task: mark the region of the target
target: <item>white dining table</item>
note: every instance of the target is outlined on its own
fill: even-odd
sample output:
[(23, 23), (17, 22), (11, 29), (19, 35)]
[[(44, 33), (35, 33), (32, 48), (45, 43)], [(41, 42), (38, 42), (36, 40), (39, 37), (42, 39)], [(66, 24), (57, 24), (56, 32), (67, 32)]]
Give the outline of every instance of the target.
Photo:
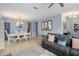
[[(13, 33), (9, 34), (9, 41), (7, 42), (10, 42), (11, 38), (14, 40), (20, 40), (21, 43), (21, 39), (24, 38), (25, 38), (26, 40), (27, 36), (31, 36), (31, 34), (29, 33), (23, 32), (19, 32), (17, 33)], [(24, 37), (21, 37), (22, 36)]]

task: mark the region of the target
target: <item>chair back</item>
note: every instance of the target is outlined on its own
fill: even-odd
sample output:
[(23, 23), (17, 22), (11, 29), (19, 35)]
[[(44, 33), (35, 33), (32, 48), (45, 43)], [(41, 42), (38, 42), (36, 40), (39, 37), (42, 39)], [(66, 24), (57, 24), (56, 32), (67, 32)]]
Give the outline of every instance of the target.
[(8, 40), (9, 38), (7, 31), (6, 29), (5, 31), (5, 39)]
[(6, 29), (5, 32), (8, 38), (8, 33)]
[(8, 34), (7, 31), (8, 30), (5, 30), (6, 34)]

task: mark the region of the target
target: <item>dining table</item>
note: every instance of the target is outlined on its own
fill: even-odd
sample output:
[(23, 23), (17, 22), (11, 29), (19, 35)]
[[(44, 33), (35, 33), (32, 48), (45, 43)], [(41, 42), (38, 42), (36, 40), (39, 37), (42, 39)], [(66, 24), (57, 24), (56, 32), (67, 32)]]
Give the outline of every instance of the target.
[(26, 32), (18, 32), (16, 33), (12, 33), (8, 34), (9, 38), (8, 42), (10, 42), (10, 40), (16, 40), (14, 41), (19, 40), (21, 42), (22, 39), (26, 39), (27, 41), (27, 37), (31, 38), (31, 34)]

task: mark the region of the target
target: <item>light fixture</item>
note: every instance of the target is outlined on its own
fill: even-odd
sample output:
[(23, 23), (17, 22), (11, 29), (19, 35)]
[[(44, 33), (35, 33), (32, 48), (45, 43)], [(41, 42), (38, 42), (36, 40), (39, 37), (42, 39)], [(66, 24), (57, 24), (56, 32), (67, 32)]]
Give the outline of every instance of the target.
[(18, 21), (16, 21), (16, 26), (18, 27), (22, 27), (23, 23), (20, 17), (20, 15)]
[(23, 23), (19, 15), (19, 18), (16, 22), (16, 27), (18, 30), (18, 32), (20, 32), (20, 28), (22, 28)]
[(72, 18), (71, 14), (69, 17), (70, 18)]
[(64, 13), (65, 16), (69, 18), (78, 18), (79, 16), (79, 10), (73, 10), (75, 11), (71, 11)]
[(70, 15), (69, 18), (77, 18), (79, 16), (77, 15)]

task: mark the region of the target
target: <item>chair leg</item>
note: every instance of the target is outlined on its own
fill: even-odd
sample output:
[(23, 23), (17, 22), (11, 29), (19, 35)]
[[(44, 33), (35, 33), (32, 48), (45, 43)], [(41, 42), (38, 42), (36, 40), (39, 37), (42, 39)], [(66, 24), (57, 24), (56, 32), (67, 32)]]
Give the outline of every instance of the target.
[(10, 43), (10, 39), (8, 39), (8, 46)]
[(30, 34), (30, 40), (32, 38)]
[(24, 38), (27, 40), (28, 37)]
[(19, 40), (21, 44), (21, 39), (19, 39)]

